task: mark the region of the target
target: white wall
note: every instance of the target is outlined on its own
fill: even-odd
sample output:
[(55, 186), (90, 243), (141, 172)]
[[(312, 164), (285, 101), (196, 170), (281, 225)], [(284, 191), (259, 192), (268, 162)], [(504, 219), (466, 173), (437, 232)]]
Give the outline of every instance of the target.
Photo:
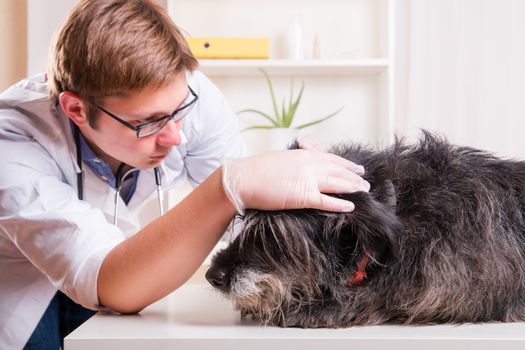
[(28, 65), (27, 69), (28, 75), (32, 75), (38, 73), (46, 71), (47, 67), (50, 42), (55, 32), (65, 18), (69, 11), (77, 1), (75, 0), (28, 0)]
[(438, 131), (456, 143), (467, 145), (491, 151), (501, 156), (525, 159), (525, 139), (522, 134), (525, 129), (525, 100), (523, 93), (525, 82), (525, 47), (523, 37), (525, 33), (525, 1), (519, 0), (399, 0), (400, 11), (404, 11), (403, 20), (399, 22), (401, 36), (398, 41), (404, 48), (399, 47), (398, 88), (398, 117), (400, 129), (404, 134), (414, 135), (418, 132), (417, 128), (427, 128)]

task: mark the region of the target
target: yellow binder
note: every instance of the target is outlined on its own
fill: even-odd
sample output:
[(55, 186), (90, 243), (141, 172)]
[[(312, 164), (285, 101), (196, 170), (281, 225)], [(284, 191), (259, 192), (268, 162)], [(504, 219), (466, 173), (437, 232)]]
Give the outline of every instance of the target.
[(216, 38), (186, 38), (192, 52), (196, 58), (220, 58), (225, 59), (229, 58), (250, 59), (260, 59), (269, 58), (269, 40), (266, 38)]

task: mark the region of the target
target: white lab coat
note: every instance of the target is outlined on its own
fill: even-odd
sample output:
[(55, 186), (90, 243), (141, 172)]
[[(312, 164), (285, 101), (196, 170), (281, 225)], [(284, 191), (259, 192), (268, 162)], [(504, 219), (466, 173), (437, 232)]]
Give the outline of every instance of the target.
[[(21, 348), (29, 338), (58, 288), (79, 304), (91, 309), (98, 309), (98, 303), (96, 287), (98, 272), (104, 258), (112, 248), (139, 229), (137, 215), (143, 203), (156, 189), (152, 170), (141, 170), (136, 190), (128, 205), (120, 200), (118, 227), (113, 226), (114, 190), (84, 164), (84, 202), (77, 199), (77, 176), (76, 151), (68, 118), (50, 103), (43, 74), (18, 83), (0, 95), (0, 349)], [(163, 189), (172, 187), (188, 178), (193, 185), (201, 183), (225, 158), (242, 156), (245, 152), (245, 146), (239, 133), (236, 119), (218, 89), (201, 73), (197, 71), (188, 76), (188, 82), (200, 98), (183, 123), (183, 130), (186, 142), (175, 148), (161, 166)]]

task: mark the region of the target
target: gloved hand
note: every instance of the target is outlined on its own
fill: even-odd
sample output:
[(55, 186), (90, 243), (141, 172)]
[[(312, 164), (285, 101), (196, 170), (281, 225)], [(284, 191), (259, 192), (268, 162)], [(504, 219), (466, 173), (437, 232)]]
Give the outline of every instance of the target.
[(363, 174), (364, 169), (352, 162), (330, 153), (300, 149), (270, 152), (246, 158), (228, 159), (222, 167), (222, 180), (225, 191), (239, 213), (243, 214), (245, 208), (253, 208), (263, 210), (274, 210), (312, 208), (329, 211), (348, 212), (354, 210), (354, 205), (349, 201), (329, 196), (322, 193), (348, 193), (358, 191), (369, 191), (370, 185), (357, 174)]
[(328, 147), (318, 139), (310, 135), (305, 135), (298, 138), (298, 140), (299, 148), (304, 149), (327, 152), (328, 148)]

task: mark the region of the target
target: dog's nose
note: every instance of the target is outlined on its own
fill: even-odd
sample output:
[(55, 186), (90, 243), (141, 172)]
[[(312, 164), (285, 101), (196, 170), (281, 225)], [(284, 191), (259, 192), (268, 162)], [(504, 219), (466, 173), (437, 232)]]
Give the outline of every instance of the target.
[(228, 274), (226, 270), (226, 269), (215, 267), (211, 267), (206, 273), (205, 277), (210, 284), (214, 287), (221, 290), (225, 290), (227, 287), (228, 283)]

